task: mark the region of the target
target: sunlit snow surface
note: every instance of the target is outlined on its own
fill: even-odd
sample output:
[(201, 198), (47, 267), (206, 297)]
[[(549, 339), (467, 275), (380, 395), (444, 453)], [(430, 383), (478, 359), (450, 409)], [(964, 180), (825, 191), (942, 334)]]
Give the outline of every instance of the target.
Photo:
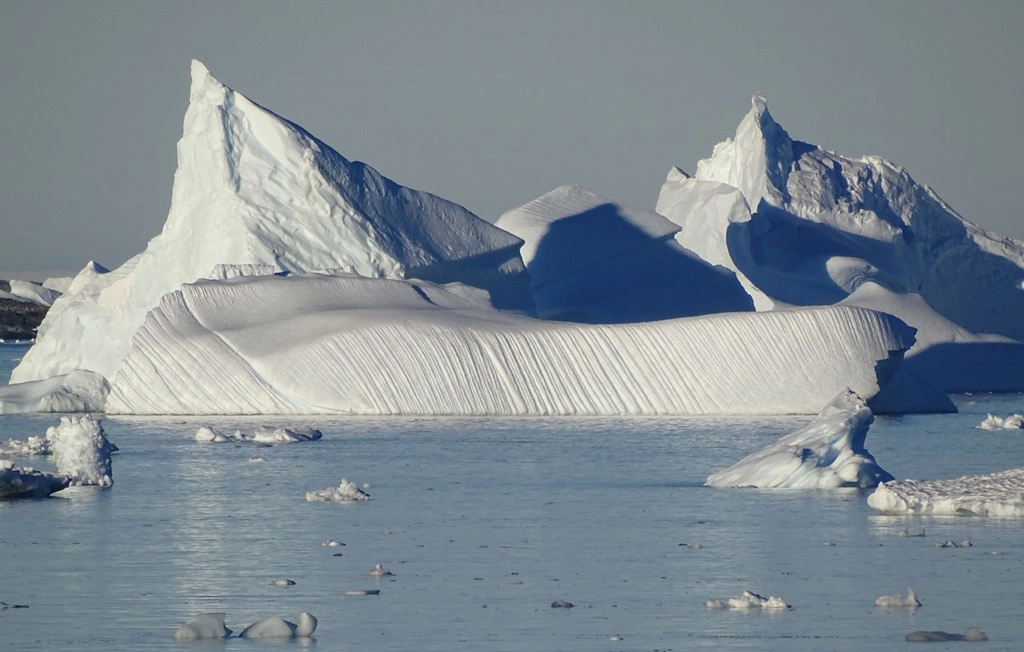
[(865, 447), (865, 439), (874, 416), (862, 399), (852, 392), (844, 391), (828, 404), (811, 424), (748, 456), (732, 466), (710, 476), (705, 483), (709, 486), (728, 487), (784, 488), (817, 489), (847, 487), (867, 488), (893, 478), (879, 466)]
[(989, 474), (968, 476), (945, 480), (911, 480), (887, 482), (879, 486), (868, 498), (868, 504), (875, 509), (887, 513), (933, 514), (940, 515), (966, 515), (1015, 517), (1024, 516), (1024, 467)]
[[(888, 315), (856, 308), (834, 307), (765, 313), (735, 313), (632, 324), (596, 325), (543, 321), (492, 309), (472, 288), (344, 275), (242, 277), (228, 281), (191, 283), (164, 297), (139, 330), (113, 382), (106, 408), (107, 414), (294, 414), (339, 413), (393, 415), (558, 415), (815, 413), (847, 386), (866, 398), (874, 396), (902, 351), (912, 344), (912, 330)], [(915, 402), (923, 391), (913, 387), (905, 393)]]

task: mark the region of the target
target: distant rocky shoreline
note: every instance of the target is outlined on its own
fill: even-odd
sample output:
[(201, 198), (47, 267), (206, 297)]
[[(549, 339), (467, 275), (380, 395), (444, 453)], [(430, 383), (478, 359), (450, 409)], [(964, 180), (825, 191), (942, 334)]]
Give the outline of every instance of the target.
[[(0, 340), (16, 340), (35, 339), (37, 330), (48, 310), (48, 306), (36, 303), (5, 298), (0, 298)], [(0, 291), (10, 292), (10, 284), (6, 281), (0, 281)]]

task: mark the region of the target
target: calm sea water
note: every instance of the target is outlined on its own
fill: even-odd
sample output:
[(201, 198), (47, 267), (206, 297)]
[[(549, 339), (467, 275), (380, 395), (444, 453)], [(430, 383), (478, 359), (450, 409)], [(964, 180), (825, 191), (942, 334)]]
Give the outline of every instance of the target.
[[(603, 418), (515, 419), (332, 418), (297, 419), (107, 418), (103, 425), (117, 446), (112, 489), (70, 489), (45, 500), (0, 503), (0, 601), (29, 607), (0, 609), (0, 647), (13, 650), (265, 649), (310, 646), (325, 650), (884, 650), (905, 648), (904, 634), (920, 629), (959, 632), (974, 624), (990, 634), (985, 650), (1017, 650), (1024, 646), (1024, 523), (1016, 519), (885, 517), (872, 512), (861, 493), (719, 490), (702, 487), (706, 476), (810, 421), (809, 417), (742, 419)], [(1024, 432), (977, 430), (986, 413), (1024, 412), (1021, 395), (955, 396), (961, 414), (879, 417), (868, 438), (868, 449), (896, 477), (938, 478), (1024, 466)], [(305, 609), (321, 621), (313, 641), (176, 643), (171, 634), (190, 614), (224, 610), (232, 630), (273, 614), (293, 617)], [(206, 423), (229, 429), (307, 423), (324, 431), (323, 441), (272, 447), (193, 443), (196, 427)], [(745, 589), (781, 596), (795, 607), (786, 613), (709, 612), (705, 600), (736, 596)], [(369, 484), (374, 500), (357, 504), (307, 503), (304, 492), (336, 485), (344, 478)], [(58, 420), (54, 415), (0, 416), (0, 439), (41, 435)], [(877, 596), (903, 592), (914, 587), (924, 605), (914, 612), (874, 608)], [(0, 377), (25, 348), (1, 345)], [(395, 574), (379, 580), (366, 574), (378, 562)], [(945, 539), (973, 541), (971, 548), (936, 548)], [(381, 589), (378, 596), (345, 596), (352, 589)], [(967, 643), (942, 643), (927, 649), (962, 649)], [(553, 600), (571, 601), (574, 609), (552, 609)], [(18, 461), (50, 469), (45, 458)], [(281, 577), (295, 580), (295, 586), (271, 586)], [(323, 547), (328, 539), (343, 541), (345, 547)], [(899, 538), (901, 529), (927, 536)]]

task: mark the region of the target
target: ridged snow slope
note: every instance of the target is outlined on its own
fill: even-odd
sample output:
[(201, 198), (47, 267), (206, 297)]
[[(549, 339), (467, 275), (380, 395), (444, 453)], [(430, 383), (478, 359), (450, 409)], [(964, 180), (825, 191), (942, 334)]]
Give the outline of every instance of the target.
[(526, 273), (517, 251), (522, 242), (452, 202), (395, 184), (365, 164), (349, 161), (297, 125), (279, 117), (217, 81), (200, 62), (193, 62), (189, 107), (185, 116), (169, 213), (162, 232), (150, 241), (145, 251), (108, 275), (90, 265), (56, 304), (40, 328), (37, 342), (11, 376), (13, 382), (41, 379), (84, 368), (112, 378), (145, 314), (159, 303), (160, 297), (185, 283), (208, 277), (219, 264), (244, 265), (299, 272), (323, 269), (348, 269), (369, 277), (408, 276), (443, 282), (459, 281), (490, 290), (496, 304), (517, 308), (528, 307)]
[(864, 446), (866, 437), (874, 416), (863, 400), (853, 392), (847, 390), (842, 392), (821, 411), (815, 420), (805, 427), (748, 456), (732, 466), (709, 476), (706, 486), (727, 487), (820, 489), (848, 487), (861, 488), (872, 487), (894, 478), (879, 466)]
[(501, 216), (495, 224), (525, 241), (520, 252), (530, 274), (532, 293), (537, 317), (589, 323), (627, 323), (715, 313), (753, 310), (753, 303), (730, 271), (712, 266), (674, 240), (680, 227), (655, 212), (618, 205), (578, 185), (562, 186)]
[(1002, 516), (1013, 517), (1024, 517), (1024, 468), (1017, 468), (987, 475), (967, 476), (946, 480), (911, 480), (887, 482), (878, 486), (868, 498), (868, 505), (880, 512), (902, 514)]
[[(823, 305), (838, 302), (868, 280), (899, 293), (917, 293), (939, 314), (974, 333), (994, 333), (1024, 341), (1024, 242), (989, 233), (962, 218), (927, 187), (916, 183), (904, 169), (879, 157), (849, 158), (794, 139), (773, 119), (762, 96), (754, 96), (751, 110), (738, 126), (735, 137), (717, 145), (712, 156), (699, 162), (693, 179), (671, 172), (659, 199), (659, 211), (699, 239), (712, 238), (720, 251), (723, 239), (736, 269), (776, 304)], [(753, 214), (749, 219), (721, 211), (705, 214), (684, 207), (673, 212), (671, 195), (686, 192), (705, 197), (726, 191), (706, 183), (725, 184), (739, 190)], [(684, 238), (681, 244), (699, 253), (710, 245)], [(686, 219), (703, 219), (711, 223), (699, 227), (685, 225)]]
[(639, 415), (815, 413), (845, 387), (872, 398), (913, 341), (912, 330), (893, 317), (858, 308), (836, 307), (765, 313), (735, 313), (632, 324), (596, 325), (544, 321), (494, 310), (471, 288), (410, 281), (316, 274), (310, 275), (249, 277), (193, 283), (165, 296), (133, 338), (132, 347), (113, 381), (107, 413), (166, 414), (280, 414), (341, 413), (383, 415)]

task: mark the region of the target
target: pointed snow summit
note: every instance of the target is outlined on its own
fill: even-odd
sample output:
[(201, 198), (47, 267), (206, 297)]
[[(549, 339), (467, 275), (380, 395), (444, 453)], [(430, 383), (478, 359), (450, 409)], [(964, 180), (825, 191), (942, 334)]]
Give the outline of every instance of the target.
[[(693, 179), (672, 171), (663, 187), (657, 210), (681, 226), (680, 244), (700, 254), (711, 253), (710, 262), (733, 268), (761, 310), (780, 305), (824, 305), (840, 302), (866, 283), (872, 282), (896, 294), (917, 294), (938, 314), (973, 333), (992, 333), (1024, 341), (1024, 243), (989, 233), (962, 218), (926, 186), (918, 184), (903, 168), (878, 157), (850, 158), (795, 140), (772, 118), (763, 95), (754, 95), (750, 112), (742, 119), (734, 137), (715, 146), (712, 156), (699, 162)], [(748, 206), (742, 206), (729, 187), (738, 190)]]
[(441, 283), (458, 281), (488, 290), (496, 306), (518, 308), (528, 306), (528, 280), (518, 250), (522, 241), (485, 222), (462, 207), (435, 196), (398, 185), (363, 163), (351, 162), (304, 130), (218, 82), (199, 61), (193, 61), (189, 108), (186, 112), (168, 217), (161, 233), (150, 241), (145, 251), (107, 275), (91, 270), (83, 292), (66, 293), (42, 325), (36, 343), (12, 375), (12, 383), (40, 379), (87, 368), (111, 379), (146, 313), (158, 304), (162, 296), (186, 283), (210, 276), (218, 266), (237, 265), (249, 270), (301, 272), (342, 268), (369, 277), (414, 277)]

